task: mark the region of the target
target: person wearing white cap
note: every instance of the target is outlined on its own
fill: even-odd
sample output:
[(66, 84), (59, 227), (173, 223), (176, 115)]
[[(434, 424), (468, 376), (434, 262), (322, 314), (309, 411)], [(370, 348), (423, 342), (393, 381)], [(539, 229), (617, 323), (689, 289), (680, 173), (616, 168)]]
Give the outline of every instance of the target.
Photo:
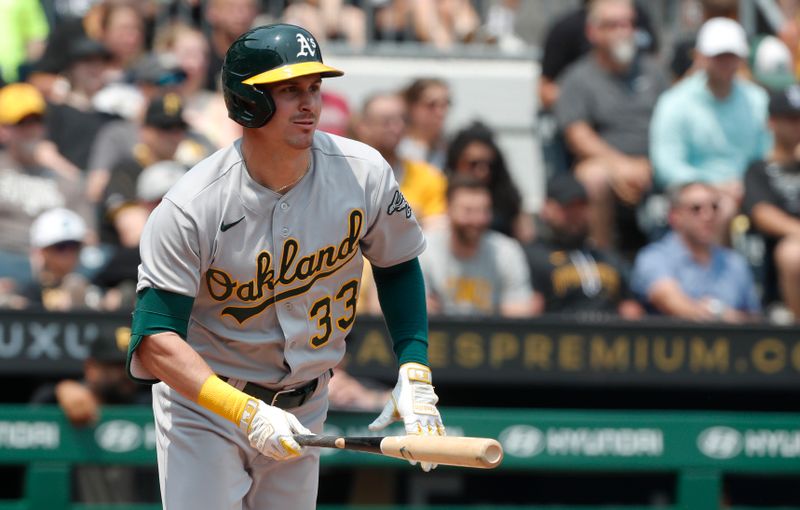
[(14, 307), (30, 306), (62, 311), (85, 307), (85, 295), (88, 285), (85, 278), (75, 273), (79, 263), (80, 252), (87, 234), (87, 226), (81, 216), (71, 210), (63, 208), (54, 208), (46, 211), (37, 217), (30, 229), (30, 263), (33, 277), (31, 281), (20, 281), (8, 295), (13, 295), (16, 299), (8, 299), (6, 305)]
[(751, 161), (762, 159), (771, 148), (772, 140), (767, 125), (768, 96), (762, 88), (736, 75), (749, 53), (746, 33), (740, 24), (729, 18), (712, 18), (704, 23), (699, 31), (695, 48), (698, 71), (680, 82), (660, 97), (653, 116), (650, 128), (650, 155), (654, 166), (656, 183), (663, 189), (684, 183), (698, 181), (713, 184), (721, 193), (721, 214), (727, 219), (731, 219), (738, 209), (743, 194), (742, 183), (743, 174)]

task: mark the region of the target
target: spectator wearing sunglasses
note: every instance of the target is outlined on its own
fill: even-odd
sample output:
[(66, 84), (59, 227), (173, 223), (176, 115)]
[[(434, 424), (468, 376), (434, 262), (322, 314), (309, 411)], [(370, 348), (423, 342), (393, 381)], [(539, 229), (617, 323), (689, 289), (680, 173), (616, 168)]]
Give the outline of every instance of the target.
[(726, 224), (735, 216), (740, 207), (744, 191), (742, 179), (750, 162), (763, 159), (771, 149), (772, 141), (767, 125), (768, 113), (768, 95), (761, 87), (737, 76), (750, 52), (746, 32), (740, 24), (728, 18), (712, 18), (704, 23), (699, 31), (695, 48), (695, 64), (699, 70), (676, 84), (659, 98), (650, 126), (650, 154), (654, 165), (656, 186), (665, 189), (685, 182), (700, 181), (712, 183), (720, 193), (721, 216)]
[(633, 292), (653, 312), (694, 321), (742, 322), (760, 315), (760, 304), (750, 269), (744, 257), (730, 249), (719, 245), (717, 241), (722, 224), (720, 207), (721, 193), (712, 185), (700, 182), (692, 182), (669, 190), (670, 207), (669, 220), (672, 230), (661, 239), (648, 245), (640, 251), (635, 261), (631, 284)]
[(39, 215), (30, 227), (30, 263), (32, 276), (31, 280), (13, 281), (11, 286), (7, 286), (2, 301), (4, 306), (12, 308), (39, 308), (51, 311), (67, 311), (86, 307), (86, 297), (89, 287), (86, 279), (77, 272), (81, 250), (87, 231), (85, 221), (76, 212), (63, 208), (53, 208)]
[(522, 197), (512, 178), (506, 165), (504, 157), (494, 139), (494, 133), (484, 124), (477, 122), (456, 133), (448, 148), (445, 166), (445, 172), (449, 178), (458, 175), (471, 175), (489, 189), (492, 201), (491, 229), (515, 238), (521, 242), (529, 242), (536, 236), (532, 217), (522, 210)]

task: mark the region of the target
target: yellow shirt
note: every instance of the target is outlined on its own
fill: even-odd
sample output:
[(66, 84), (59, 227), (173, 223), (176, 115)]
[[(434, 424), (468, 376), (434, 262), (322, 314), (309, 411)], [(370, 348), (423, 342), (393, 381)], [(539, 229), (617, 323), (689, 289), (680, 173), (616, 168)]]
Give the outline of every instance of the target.
[[(446, 195), (447, 181), (445, 176), (434, 166), (422, 161), (416, 161), (402, 160), (403, 170), (399, 184), (400, 190), (411, 207), (418, 221), (445, 214), (446, 209)], [(379, 305), (371, 266), (368, 261), (364, 258), (364, 269), (356, 308), (359, 313), (370, 315), (381, 313)]]
[(446, 194), (447, 182), (445, 176), (435, 167), (425, 162), (403, 160), (403, 172), (399, 184), (401, 192), (411, 207), (419, 221), (423, 221), (427, 217), (444, 214), (446, 207)]

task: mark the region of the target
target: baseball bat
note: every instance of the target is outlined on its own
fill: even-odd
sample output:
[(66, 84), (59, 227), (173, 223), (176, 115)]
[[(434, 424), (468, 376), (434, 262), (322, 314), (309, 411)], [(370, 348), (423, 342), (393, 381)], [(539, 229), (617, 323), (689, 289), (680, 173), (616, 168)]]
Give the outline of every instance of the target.
[(344, 449), (379, 454), (400, 459), (454, 466), (489, 469), (497, 467), (504, 457), (501, 445), (494, 439), (474, 437), (420, 436), (415, 435), (364, 437), (349, 437), (314, 435), (294, 435), (294, 439), (302, 446), (309, 446)]

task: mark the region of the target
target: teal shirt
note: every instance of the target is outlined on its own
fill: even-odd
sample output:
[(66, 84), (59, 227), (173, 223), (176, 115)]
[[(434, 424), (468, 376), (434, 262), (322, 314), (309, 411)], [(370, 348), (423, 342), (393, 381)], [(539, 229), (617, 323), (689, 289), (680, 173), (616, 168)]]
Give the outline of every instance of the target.
[(707, 78), (704, 72), (698, 72), (680, 82), (662, 95), (658, 100), (651, 123), (650, 136), (650, 156), (654, 169), (656, 183), (663, 188), (692, 181), (719, 183), (731, 181), (741, 181), (750, 162), (764, 158), (771, 148), (772, 140), (767, 124), (768, 114), (768, 95), (759, 86), (737, 78), (728, 97), (723, 100), (716, 99), (707, 87)]

